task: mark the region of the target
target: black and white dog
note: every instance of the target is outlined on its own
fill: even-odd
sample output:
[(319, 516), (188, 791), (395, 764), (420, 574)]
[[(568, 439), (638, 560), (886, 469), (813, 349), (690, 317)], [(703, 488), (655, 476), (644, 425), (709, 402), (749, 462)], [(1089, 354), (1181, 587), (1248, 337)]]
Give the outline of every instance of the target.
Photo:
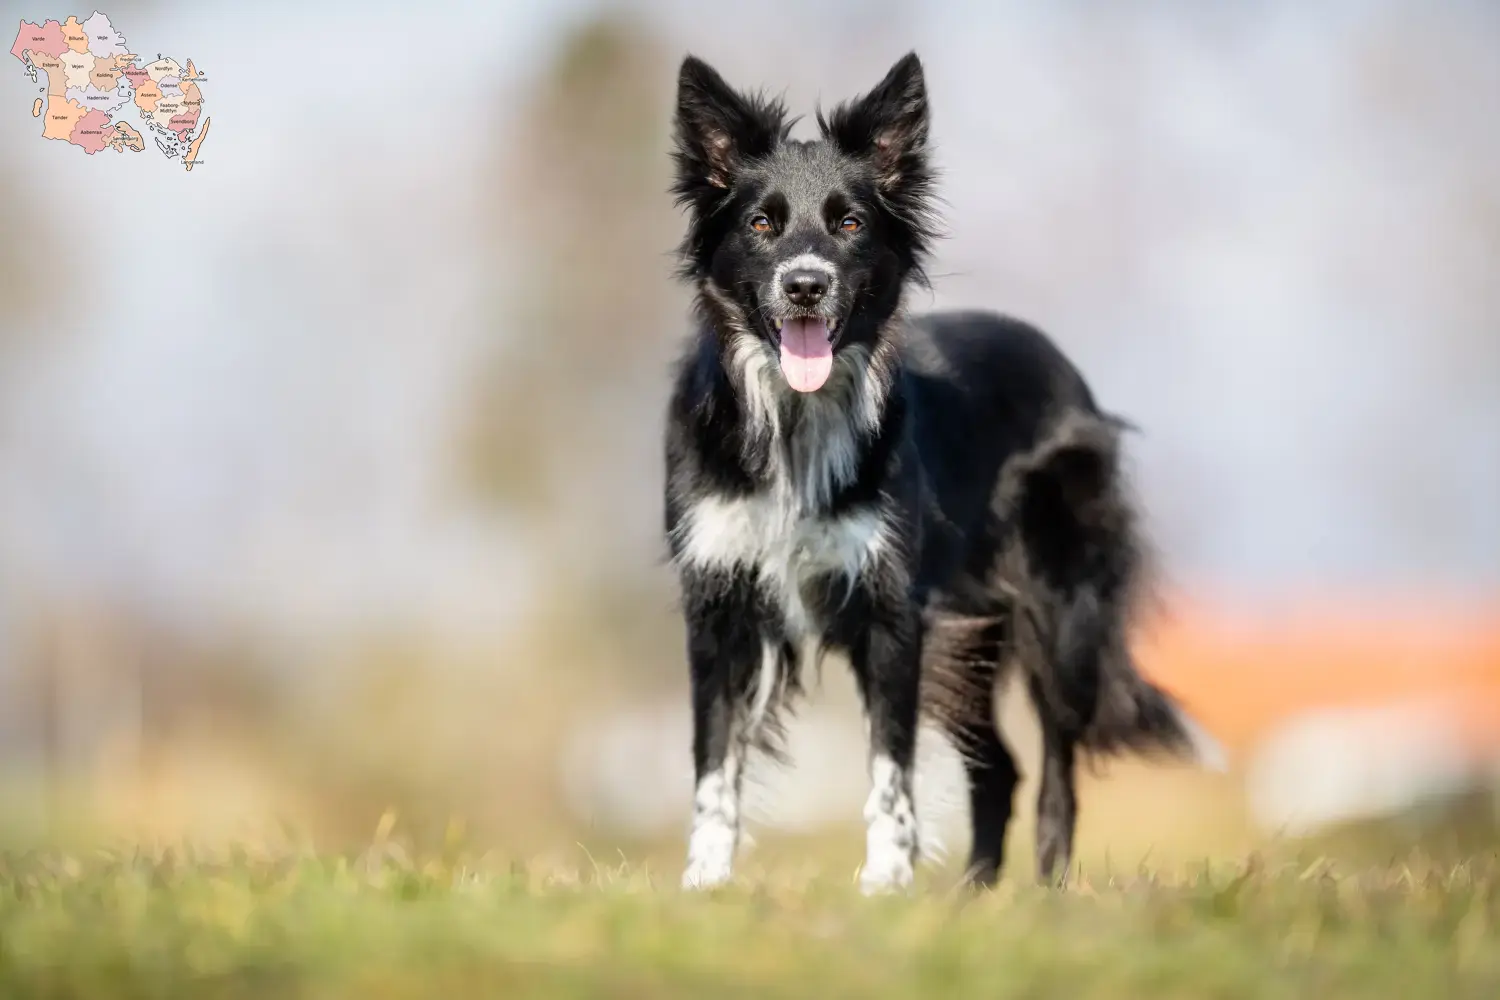
[(730, 880), (739, 835), (741, 777), (749, 749), (778, 750), (779, 712), (799, 689), (802, 668), (829, 649), (847, 655), (866, 709), (870, 744), (867, 852), (860, 883), (866, 892), (909, 886), (919, 851), (911, 772), (919, 717), (935, 718), (965, 752), (974, 832), (967, 878), (986, 885), (997, 878), (1018, 772), (994, 722), (995, 684), (1011, 669), (1023, 671), (1044, 735), (1037, 846), (1038, 877), (1055, 881), (1067, 872), (1075, 822), (1074, 755), (1128, 750), (1197, 753), (1201, 734), (1167, 695), (1138, 676), (1125, 640), (1142, 554), (1116, 451), (1121, 422), (1100, 411), (1078, 371), (1042, 333), (1016, 320), (985, 313), (905, 316), (902, 294), (924, 278), (923, 262), (935, 235), (925, 86), (920, 61), (910, 53), (868, 94), (817, 116), (821, 139), (795, 142), (783, 103), (733, 90), (713, 68), (691, 56), (681, 65), (676, 113), (675, 194), (690, 212), (681, 273), (697, 287), (698, 327), (677, 369), (666, 434), (665, 528), (683, 596), (691, 676), (696, 792), (684, 886), (709, 887)]

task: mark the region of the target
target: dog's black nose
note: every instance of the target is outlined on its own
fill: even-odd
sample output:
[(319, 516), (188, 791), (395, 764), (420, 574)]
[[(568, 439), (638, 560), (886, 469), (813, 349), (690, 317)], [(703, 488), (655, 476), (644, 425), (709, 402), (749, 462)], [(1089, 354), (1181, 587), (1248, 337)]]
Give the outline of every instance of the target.
[(800, 307), (809, 308), (815, 306), (827, 292), (829, 283), (827, 274), (821, 270), (809, 269), (796, 269), (788, 272), (783, 279), (783, 290), (792, 303)]

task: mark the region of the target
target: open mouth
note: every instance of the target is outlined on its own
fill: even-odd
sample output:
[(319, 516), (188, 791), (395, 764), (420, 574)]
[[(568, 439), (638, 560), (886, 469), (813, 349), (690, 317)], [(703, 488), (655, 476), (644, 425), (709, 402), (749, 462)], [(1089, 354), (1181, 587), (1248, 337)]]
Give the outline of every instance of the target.
[(813, 392), (825, 384), (831, 373), (833, 361), (833, 348), (838, 322), (817, 316), (800, 316), (774, 321), (780, 344), (780, 364), (783, 375), (791, 388), (800, 392)]

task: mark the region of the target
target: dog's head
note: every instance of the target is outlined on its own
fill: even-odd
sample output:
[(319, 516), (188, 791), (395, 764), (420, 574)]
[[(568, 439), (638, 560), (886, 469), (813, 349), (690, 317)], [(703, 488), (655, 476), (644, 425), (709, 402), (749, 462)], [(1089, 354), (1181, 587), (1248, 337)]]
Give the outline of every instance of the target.
[(676, 119), (676, 196), (690, 211), (689, 231), (680, 248), (684, 275), (699, 283), (704, 303), (719, 328), (747, 332), (779, 357), (782, 374), (793, 389), (811, 393), (828, 381), (836, 353), (860, 344), (870, 348), (899, 304), (904, 282), (922, 278), (921, 263), (934, 233), (931, 206), (932, 172), (927, 159), (928, 111), (922, 68), (916, 54), (908, 54), (867, 94), (816, 116), (822, 137), (809, 143), (788, 139), (792, 123), (781, 101), (735, 91), (706, 63), (690, 55), (680, 69)]

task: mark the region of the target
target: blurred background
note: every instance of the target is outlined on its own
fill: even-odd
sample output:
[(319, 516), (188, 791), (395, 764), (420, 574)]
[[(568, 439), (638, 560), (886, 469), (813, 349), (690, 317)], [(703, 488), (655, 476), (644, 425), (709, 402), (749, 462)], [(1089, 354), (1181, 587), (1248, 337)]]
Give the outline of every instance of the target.
[[(680, 624), (659, 538), (660, 434), (669, 363), (686, 329), (687, 292), (669, 279), (681, 221), (666, 195), (674, 73), (685, 51), (701, 54), (740, 86), (779, 89), (803, 113), (867, 89), (909, 48), (926, 60), (948, 230), (920, 307), (998, 307), (1048, 328), (1091, 379), (1103, 404), (1140, 424), (1131, 462), (1164, 563), (1164, 609), (1138, 636), (1146, 670), (1177, 692), (1231, 753), (1228, 774), (1118, 763), (1083, 789), (1082, 859), (1199, 858), (1392, 817), (1415, 833), (1476, 816), (1493, 832), (1500, 776), (1500, 113), (1500, 5), (1476, 1), (1196, 4), (802, 2), (745, 8), (711, 3), (380, 3), (152, 4), (130, 0), (104, 8), (133, 51), (195, 60), (213, 130), (191, 175), (153, 152), (95, 154), (42, 138), (21, 64), (7, 58), (0, 83), (0, 830), (10, 844), (145, 836), (220, 841), (291, 836), (334, 847), (366, 842), (388, 808), (419, 845), (454, 836), (512, 857), (679, 859), (690, 797), (689, 736)], [(798, 768), (756, 774), (762, 838), (824, 843), (853, 870), (865, 787), (860, 718), (844, 671), (832, 664), (792, 736)], [(954, 763), (934, 748), (923, 776), (927, 818), (964, 846)], [(1028, 706), (1010, 698), (1004, 720), (1023, 765), (1036, 757)], [(4, 29), (89, 10), (5, 1)]]

